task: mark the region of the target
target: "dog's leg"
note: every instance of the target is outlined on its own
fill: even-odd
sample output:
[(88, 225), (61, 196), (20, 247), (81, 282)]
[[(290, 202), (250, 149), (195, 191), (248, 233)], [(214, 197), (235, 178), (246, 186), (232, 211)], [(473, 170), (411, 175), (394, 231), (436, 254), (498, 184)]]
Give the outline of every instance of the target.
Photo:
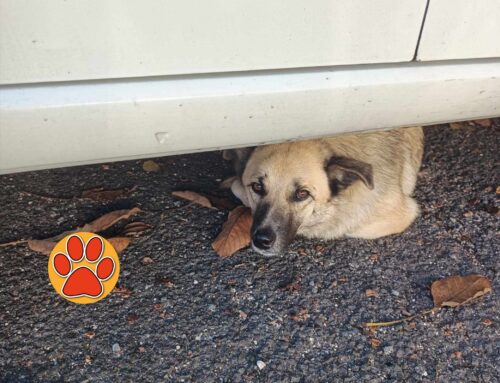
[(419, 213), (419, 207), (413, 198), (406, 196), (402, 196), (399, 203), (395, 204), (393, 203), (391, 207), (387, 205), (379, 205), (382, 207), (372, 217), (368, 223), (348, 234), (346, 236), (368, 239), (373, 239), (394, 234), (400, 233), (410, 226)]

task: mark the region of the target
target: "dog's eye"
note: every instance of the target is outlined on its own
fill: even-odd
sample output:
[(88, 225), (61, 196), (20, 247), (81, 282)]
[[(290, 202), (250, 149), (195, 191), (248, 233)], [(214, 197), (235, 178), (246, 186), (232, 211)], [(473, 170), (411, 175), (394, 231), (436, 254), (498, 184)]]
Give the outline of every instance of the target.
[(298, 201), (303, 201), (307, 199), (310, 195), (309, 191), (305, 189), (300, 189), (296, 191), (295, 195), (295, 199)]
[(263, 185), (259, 182), (253, 182), (251, 185), (252, 190), (257, 194), (262, 195), (264, 191), (264, 189)]

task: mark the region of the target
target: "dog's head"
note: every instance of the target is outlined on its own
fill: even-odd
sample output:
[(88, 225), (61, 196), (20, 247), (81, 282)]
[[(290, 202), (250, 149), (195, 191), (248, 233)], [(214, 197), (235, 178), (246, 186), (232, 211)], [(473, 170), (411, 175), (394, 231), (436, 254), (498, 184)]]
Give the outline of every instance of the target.
[(316, 224), (323, 211), (323, 207), (334, 199), (342, 199), (345, 190), (358, 181), (364, 184), (364, 187), (373, 188), (371, 165), (345, 157), (329, 156), (327, 149), (322, 149), (313, 141), (290, 143), (264, 146), (253, 149), (242, 149), (233, 153), (234, 158), (240, 158), (236, 167), (242, 169), (240, 191), (238, 196), (253, 211), (253, 224), (251, 230), (252, 248), (263, 255), (274, 255), (282, 252), (292, 240), (301, 226)]

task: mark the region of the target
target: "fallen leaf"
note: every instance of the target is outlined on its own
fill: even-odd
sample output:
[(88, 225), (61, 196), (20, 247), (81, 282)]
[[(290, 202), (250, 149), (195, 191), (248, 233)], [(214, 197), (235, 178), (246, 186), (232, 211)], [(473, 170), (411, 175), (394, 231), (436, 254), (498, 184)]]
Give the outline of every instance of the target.
[(220, 189), (231, 189), (231, 187), (234, 181), (236, 181), (238, 177), (236, 176), (232, 176), (222, 181), (219, 186)]
[(168, 288), (172, 288), (176, 286), (175, 285), (170, 277), (158, 276), (156, 278), (157, 282)]
[(50, 254), (52, 250), (55, 246), (57, 242), (51, 241), (50, 239), (48, 240), (28, 240), (27, 243), (29, 248), (34, 251), (37, 252), (41, 253), (45, 255), (50, 255)]
[(143, 163), (143, 170), (149, 173), (152, 172), (158, 172), (162, 169), (160, 167), (155, 161), (151, 160), (148, 160)]
[(370, 341), (372, 347), (375, 348), (379, 347), (381, 343), (381, 341), (375, 338), (371, 338)]
[(90, 365), (92, 364), (92, 360), (90, 356), (91, 355), (87, 355), (85, 356), (85, 360), (84, 364), (86, 365)]
[(163, 310), (163, 305), (159, 303), (155, 304), (153, 304), (153, 308), (155, 311), (162, 312)]
[(500, 186), (497, 186), (495, 191), (496, 193), (496, 195), (500, 195)]
[(303, 248), (301, 247), (297, 249), (297, 251), (298, 255), (303, 256), (307, 256), (307, 251)]
[(97, 189), (92, 189), (82, 192), (81, 198), (88, 199), (95, 201), (101, 202), (106, 201), (112, 201), (122, 197), (128, 196), (133, 189), (128, 190), (124, 189), (116, 190), (103, 190), (103, 188), (95, 188)]
[(454, 123), (450, 123), (449, 125), (451, 129), (460, 129), (464, 127), (463, 123), (459, 122), (452, 122)]
[(316, 244), (318, 245), (315, 245), (314, 250), (315, 248), (316, 253), (321, 254), (322, 254), (326, 251), (326, 247), (320, 244)]
[(213, 208), (213, 206), (209, 199), (206, 196), (196, 192), (190, 191), (173, 191), (172, 195), (189, 201), (208, 208)]
[(111, 244), (118, 254), (119, 254), (124, 250), (127, 248), (130, 243), (130, 239), (125, 237), (114, 237), (107, 239)]
[(143, 346), (139, 346), (138, 348), (138, 352), (142, 353), (146, 352), (146, 350)]
[(121, 220), (127, 219), (141, 211), (139, 208), (133, 208), (131, 209), (125, 209), (113, 211), (102, 216), (93, 221), (75, 229), (66, 231), (58, 235), (42, 240), (28, 240), (27, 243), (30, 249), (44, 254), (49, 255), (56, 243), (58, 241), (68, 235), (78, 232), (88, 232), (97, 233), (105, 230)]
[[(130, 209), (126, 209), (113, 211), (104, 215), (74, 231), (81, 231), (92, 232), (94, 233), (103, 231), (112, 226), (121, 220), (130, 218), (132, 216), (140, 212), (140, 208), (134, 208)], [(61, 237), (62, 239), (66, 234)]]
[(452, 276), (433, 282), (431, 286), (431, 291), (434, 303), (434, 308), (440, 308), (445, 306), (456, 307), (481, 296), (491, 291), (492, 285), (490, 281), (485, 277), (480, 275), (473, 274), (466, 276)]
[(84, 336), (90, 339), (93, 339), (95, 337), (96, 333), (94, 331), (91, 331), (84, 333)]
[(138, 222), (133, 222), (128, 224), (123, 228), (122, 233), (123, 234), (127, 236), (131, 236), (136, 237), (140, 235), (145, 231), (152, 228), (154, 226), (144, 223), (145, 222), (136, 221)]
[(368, 297), (378, 297), (379, 295), (379, 294), (376, 290), (370, 289), (366, 289), (365, 294)]
[(124, 299), (128, 299), (132, 294), (132, 291), (129, 289), (125, 287), (116, 287), (111, 291), (114, 293), (118, 295), (122, 298)]
[(142, 263), (145, 265), (149, 265), (154, 263), (154, 260), (152, 258), (148, 257), (144, 257), (142, 260)]
[(488, 326), (492, 325), (493, 321), (492, 323), (492, 320), (488, 319), (483, 319), (481, 322), (483, 325)]
[(81, 227), (71, 230), (62, 233), (53, 237), (47, 239), (50, 240), (59, 240), (70, 234), (83, 231), (84, 232), (89, 232), (96, 233), (101, 232), (107, 229), (115, 224), (121, 220), (127, 219), (141, 211), (139, 208), (133, 208), (131, 209), (125, 209), (113, 211), (102, 216), (89, 223), (85, 224)]
[(222, 230), (212, 244), (212, 248), (216, 251), (219, 256), (224, 257), (230, 256), (239, 250), (249, 245), (251, 240), (250, 231), (252, 220), (251, 210), (248, 207), (240, 206), (230, 212), (227, 220), (223, 225)]
[(483, 127), (491, 127), (492, 123), (492, 120), (490, 119), (481, 119), (479, 120), (475, 120), (474, 123)]

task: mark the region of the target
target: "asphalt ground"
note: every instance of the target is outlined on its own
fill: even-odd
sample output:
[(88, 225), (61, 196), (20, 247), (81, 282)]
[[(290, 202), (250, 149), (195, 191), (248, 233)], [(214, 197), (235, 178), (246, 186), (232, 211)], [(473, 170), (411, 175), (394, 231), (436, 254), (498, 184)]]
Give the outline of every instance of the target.
[[(498, 207), (500, 124), (498, 118), (492, 128), (466, 124), (456, 130), (444, 125), (426, 128), (425, 156), (415, 195), (422, 208), (422, 215), (405, 233), (376, 240), (343, 239), (329, 242), (297, 239), (283, 257), (266, 258), (246, 249), (227, 259), (219, 258), (210, 247), (228, 213), (192, 205), (171, 196), (171, 191), (188, 189), (226, 196), (217, 184), (232, 172), (217, 152), (154, 159), (162, 167), (159, 173), (145, 173), (140, 160), (6, 175), (0, 177), (0, 243), (29, 238), (45, 238), (69, 230), (113, 210), (138, 206), (143, 212), (129, 221), (143, 221), (153, 226), (120, 254), (121, 272), (118, 285), (130, 294), (112, 294), (95, 304), (77, 305), (66, 301), (55, 293), (47, 277), (47, 258), (21, 245), (0, 248), (0, 382), (499, 382), (500, 351), (498, 282), (500, 245)], [(360, 329), (361, 323), (395, 320), (433, 307), (429, 284), (444, 276), (480, 273), (493, 280), (493, 292), (473, 303), (373, 331)], [(80, 198), (82, 191), (98, 187), (112, 189), (135, 188), (128, 197), (108, 202), (96, 202)], [(119, 232), (125, 221), (103, 233), (109, 237)], [(379, 296), (367, 297), (366, 289), (375, 290)], [(144, 257), (150, 257), (155, 263), (143, 264)]]

